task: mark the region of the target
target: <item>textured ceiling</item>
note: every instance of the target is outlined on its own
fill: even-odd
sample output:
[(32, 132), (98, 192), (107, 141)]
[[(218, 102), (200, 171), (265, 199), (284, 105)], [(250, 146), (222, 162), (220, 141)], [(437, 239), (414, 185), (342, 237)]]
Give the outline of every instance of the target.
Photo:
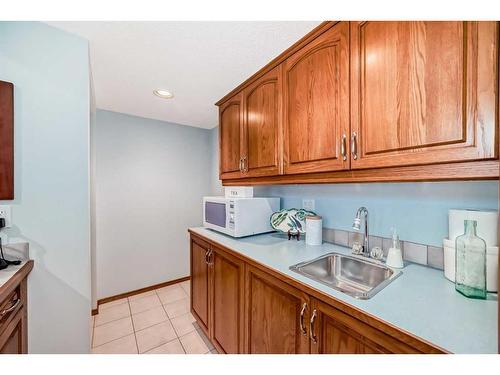
[[(97, 107), (103, 109), (204, 128), (214, 128), (217, 124), (217, 110), (214, 103), (320, 23), (296, 21), (289, 22), (48, 22), (53, 26), (89, 39), (92, 69)], [(174, 99), (165, 100), (152, 95), (152, 89), (164, 88), (174, 92)]]

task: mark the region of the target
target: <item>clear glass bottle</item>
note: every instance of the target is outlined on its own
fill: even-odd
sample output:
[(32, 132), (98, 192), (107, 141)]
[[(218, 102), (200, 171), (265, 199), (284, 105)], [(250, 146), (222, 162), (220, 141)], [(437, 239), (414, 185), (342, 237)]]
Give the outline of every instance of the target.
[(486, 282), (486, 244), (484, 240), (476, 235), (476, 230), (477, 222), (473, 220), (464, 220), (465, 233), (456, 238), (455, 284), (455, 289), (466, 297), (480, 299), (486, 299), (487, 295)]

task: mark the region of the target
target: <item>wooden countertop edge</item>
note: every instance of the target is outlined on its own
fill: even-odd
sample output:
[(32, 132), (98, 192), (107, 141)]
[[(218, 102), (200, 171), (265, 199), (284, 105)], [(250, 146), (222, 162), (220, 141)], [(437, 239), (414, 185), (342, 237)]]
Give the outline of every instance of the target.
[(266, 265), (227, 247), (215, 240), (210, 239), (188, 228), (190, 234), (204, 241), (215, 245), (223, 250), (253, 266), (272, 274), (272, 275), (310, 295), (348, 314), (393, 337), (396, 339), (405, 343), (424, 353), (430, 353), (451, 354), (451, 352), (422, 338), (395, 325), (365, 311), (357, 307), (340, 300), (312, 287), (281, 272), (270, 268)]
[(30, 273), (33, 268), (34, 264), (34, 260), (28, 260), (7, 282), (0, 287), (0, 301), (1, 301), (8, 297), (8, 294), (17, 287), (18, 284)]

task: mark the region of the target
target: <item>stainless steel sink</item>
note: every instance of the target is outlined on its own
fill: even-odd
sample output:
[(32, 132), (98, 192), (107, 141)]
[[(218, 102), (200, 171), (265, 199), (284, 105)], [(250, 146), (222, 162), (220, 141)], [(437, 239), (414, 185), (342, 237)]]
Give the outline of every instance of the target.
[(330, 253), (315, 259), (299, 263), (290, 267), (291, 270), (356, 298), (361, 299), (368, 299), (384, 288), (396, 278), (403, 273), (400, 271), (396, 271), (382, 264), (376, 263), (370, 260), (336, 253)]

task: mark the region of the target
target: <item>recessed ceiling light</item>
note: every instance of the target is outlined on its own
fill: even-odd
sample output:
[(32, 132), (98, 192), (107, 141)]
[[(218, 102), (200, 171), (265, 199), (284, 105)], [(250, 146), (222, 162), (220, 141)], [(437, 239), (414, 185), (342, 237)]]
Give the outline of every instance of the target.
[(156, 89), (154, 90), (153, 91), (154, 95), (155, 95), (161, 98), (165, 99), (169, 99), (174, 97), (174, 96), (170, 91), (163, 89)]

